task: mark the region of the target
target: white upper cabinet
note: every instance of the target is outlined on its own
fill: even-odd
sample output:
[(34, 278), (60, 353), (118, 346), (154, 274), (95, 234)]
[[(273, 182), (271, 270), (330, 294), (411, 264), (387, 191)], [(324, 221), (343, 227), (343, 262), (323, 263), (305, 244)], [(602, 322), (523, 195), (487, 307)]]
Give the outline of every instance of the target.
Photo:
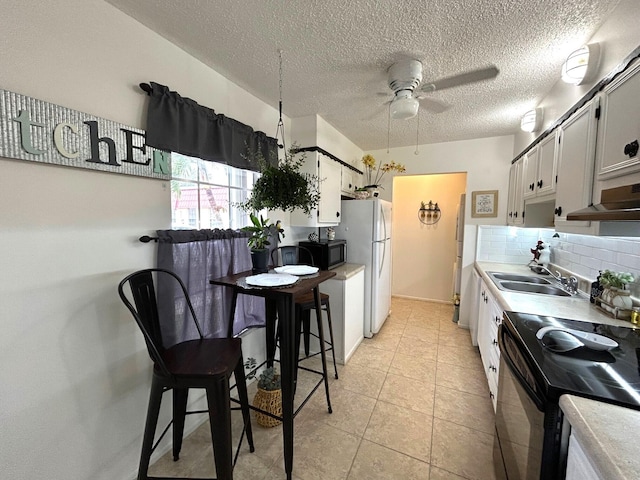
[(534, 198), (547, 198), (553, 195), (556, 191), (557, 159), (557, 131), (554, 131), (546, 137), (537, 145), (528, 151), (524, 158), (524, 168), (523, 199), (528, 200)]
[(523, 157), (511, 165), (510, 172), (509, 192), (507, 214), (507, 225), (519, 225), (523, 224), (524, 214), (523, 191), (523, 183), (524, 165), (525, 159)]
[(610, 83), (603, 89), (601, 103), (601, 115), (598, 130), (597, 151), (596, 155), (597, 163), (597, 180), (605, 180), (640, 171), (640, 156), (637, 151), (640, 140), (640, 75), (640, 61)]
[(576, 233), (590, 233), (587, 227), (591, 227), (591, 222), (585, 221), (566, 221), (567, 214), (587, 207), (591, 204), (597, 129), (598, 121), (596, 117), (600, 99), (596, 97), (580, 109), (560, 126), (560, 144), (558, 158), (558, 172), (556, 189), (555, 216), (555, 225), (558, 230)]
[(310, 216), (299, 210), (291, 211), (291, 225), (296, 226), (318, 227), (319, 226), (333, 226), (338, 224), (340, 220), (341, 198), (341, 175), (342, 171), (341, 164), (329, 157), (319, 152), (309, 152), (304, 163), (299, 171), (317, 175), (320, 180), (319, 184), (320, 200), (318, 207), (312, 211)]
[(356, 180), (358, 174), (353, 170), (345, 165), (341, 165), (341, 191), (343, 196), (354, 197), (355, 195), (355, 188), (357, 188)]

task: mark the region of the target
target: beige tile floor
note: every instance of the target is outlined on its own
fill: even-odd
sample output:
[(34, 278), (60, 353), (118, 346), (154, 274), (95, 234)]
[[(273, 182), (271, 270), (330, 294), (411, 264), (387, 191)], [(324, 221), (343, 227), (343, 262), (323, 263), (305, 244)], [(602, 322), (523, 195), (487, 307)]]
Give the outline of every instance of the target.
[[(295, 419), (294, 476), (295, 480), (419, 480), (494, 479), (492, 455), (494, 417), (481, 361), (477, 349), (471, 345), (469, 333), (452, 322), (453, 306), (393, 298), (391, 314), (380, 333), (372, 339), (365, 339), (346, 366), (339, 366), (339, 380), (331, 378), (330, 390), (333, 413), (328, 413), (323, 389), (319, 389)], [(240, 480), (268, 480), (285, 478), (283, 466), (281, 427), (263, 428), (253, 422), (255, 453), (250, 453), (244, 443), (233, 476)], [(170, 454), (164, 456), (151, 467), (150, 474), (163, 475), (215, 477), (208, 422), (185, 439), (180, 460), (174, 463)], [(315, 376), (301, 372), (297, 397), (310, 390)], [(234, 413), (234, 425), (240, 425), (240, 416)], [(250, 388), (250, 397), (255, 390), (254, 383)]]

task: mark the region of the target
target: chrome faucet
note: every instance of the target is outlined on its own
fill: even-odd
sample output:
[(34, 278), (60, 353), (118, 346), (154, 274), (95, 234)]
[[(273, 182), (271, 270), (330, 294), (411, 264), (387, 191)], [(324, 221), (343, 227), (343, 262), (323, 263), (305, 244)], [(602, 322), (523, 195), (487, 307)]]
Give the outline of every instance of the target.
[(543, 266), (540, 266), (540, 270), (545, 271), (553, 278), (560, 283), (563, 288), (570, 294), (578, 294), (578, 281), (575, 276), (565, 277), (557, 270), (555, 274), (553, 273), (547, 268)]

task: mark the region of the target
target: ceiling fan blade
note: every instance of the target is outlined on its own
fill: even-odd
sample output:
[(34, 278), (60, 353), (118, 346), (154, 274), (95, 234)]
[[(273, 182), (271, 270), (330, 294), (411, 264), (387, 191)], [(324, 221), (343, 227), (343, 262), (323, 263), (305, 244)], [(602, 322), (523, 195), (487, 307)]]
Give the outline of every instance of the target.
[(498, 75), (499, 71), (497, 67), (493, 66), (485, 68), (479, 69), (466, 72), (456, 75), (444, 78), (431, 82), (424, 83), (420, 88), (420, 90), (426, 93), (455, 87), (472, 83), (493, 79)]
[(432, 113), (437, 114), (442, 113), (450, 108), (451, 106), (432, 98), (418, 96), (417, 98), (420, 102), (420, 106), (426, 110)]

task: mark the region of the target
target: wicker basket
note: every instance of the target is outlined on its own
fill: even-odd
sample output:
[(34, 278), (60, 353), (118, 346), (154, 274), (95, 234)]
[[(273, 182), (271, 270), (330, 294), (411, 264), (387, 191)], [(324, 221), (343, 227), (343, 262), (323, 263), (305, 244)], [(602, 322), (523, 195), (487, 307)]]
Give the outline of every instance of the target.
[[(253, 403), (255, 407), (271, 413), (278, 416), (282, 416), (282, 398), (280, 389), (269, 391), (258, 388)], [(264, 427), (274, 427), (280, 425), (281, 421), (256, 411), (256, 420), (258, 424)]]

